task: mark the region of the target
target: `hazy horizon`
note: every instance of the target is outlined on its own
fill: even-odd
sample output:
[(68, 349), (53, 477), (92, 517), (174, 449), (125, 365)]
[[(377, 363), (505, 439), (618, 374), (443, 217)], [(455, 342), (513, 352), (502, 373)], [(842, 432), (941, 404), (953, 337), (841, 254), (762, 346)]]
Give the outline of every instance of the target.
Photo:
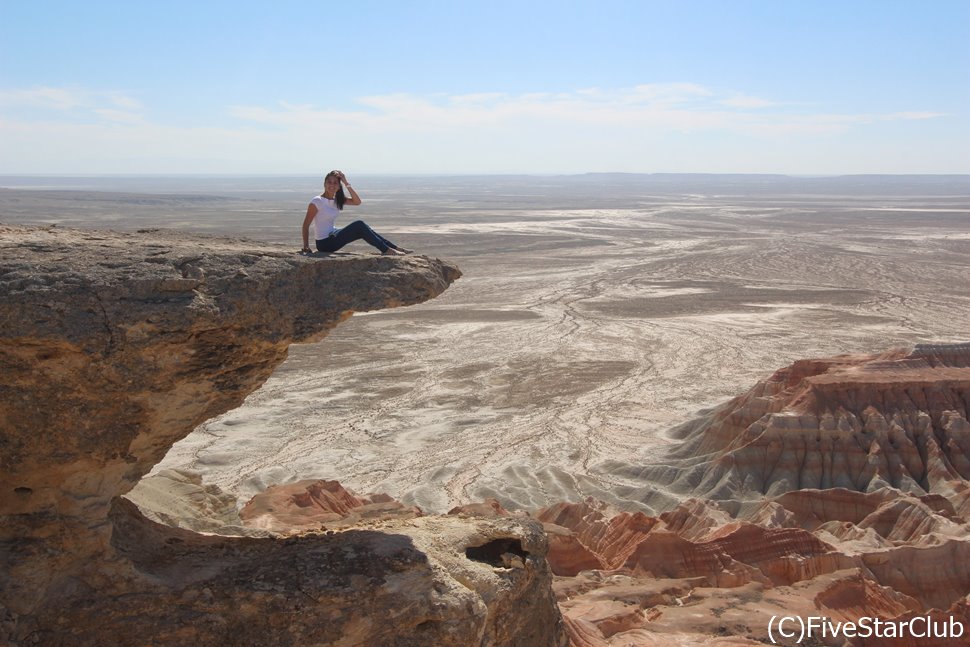
[[(851, 177), (938, 177), (970, 178), (970, 173), (809, 173), (759, 172), (706, 172), (672, 171), (638, 172), (616, 171), (583, 171), (568, 173), (546, 172), (541, 171), (512, 173), (492, 172), (473, 173), (461, 172), (388, 172), (356, 171), (354, 176), (407, 177), (550, 177), (623, 176), (640, 177), (663, 176), (738, 176), (804, 178), (808, 179)], [(67, 178), (82, 177), (225, 177), (322, 177), (326, 172), (317, 173), (227, 172), (194, 172), (196, 173), (160, 172), (120, 173), (116, 172), (94, 173), (0, 173), (0, 178), (60, 177)]]

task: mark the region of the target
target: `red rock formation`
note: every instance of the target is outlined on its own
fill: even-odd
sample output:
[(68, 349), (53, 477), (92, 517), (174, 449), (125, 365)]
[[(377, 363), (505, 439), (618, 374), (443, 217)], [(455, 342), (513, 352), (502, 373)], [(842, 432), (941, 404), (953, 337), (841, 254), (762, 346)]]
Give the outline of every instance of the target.
[(549, 540), (550, 547), (547, 559), (553, 572), (557, 575), (572, 576), (584, 571), (596, 569), (607, 569), (608, 566), (604, 559), (582, 543), (575, 533), (568, 529), (551, 523), (545, 523), (543, 526)]
[[(779, 611), (772, 597), (805, 616), (818, 615), (853, 622), (868, 616), (886, 620), (948, 607), (970, 594), (970, 547), (963, 519), (953, 516), (952, 507), (889, 489), (867, 494), (838, 490), (826, 501), (827, 491), (794, 492), (769, 500), (749, 515), (749, 519), (792, 520), (795, 527), (779, 527), (761, 522), (729, 520), (718, 526), (713, 521), (726, 519), (724, 512), (711, 504), (691, 500), (645, 525), (622, 564), (611, 564), (609, 573), (625, 574), (631, 583), (623, 588), (614, 583), (617, 574), (596, 580), (576, 576), (576, 586), (561, 585), (559, 600), (575, 645), (605, 645), (622, 634), (622, 645), (659, 644), (674, 631), (688, 633), (699, 608), (687, 616), (693, 594), (675, 598), (647, 595), (651, 582), (684, 582), (689, 591), (709, 586), (723, 602), (703, 611), (715, 615), (707, 621), (716, 629), (721, 608), (743, 608), (754, 621), (733, 627), (758, 640), (765, 639), (769, 619)], [(579, 531), (570, 536), (578, 541), (590, 527), (582, 515), (557, 514), (562, 523), (575, 523)], [(573, 576), (578, 572), (563, 554), (550, 564), (558, 575)], [(597, 523), (608, 529), (616, 520), (628, 520), (630, 515), (623, 513)], [(642, 586), (636, 609), (629, 606), (630, 595)], [(920, 529), (933, 529), (930, 535), (920, 535)], [(841, 537), (832, 533), (842, 528)]]
[[(704, 418), (682, 426), (678, 432), (686, 441), (670, 455), (673, 460), (693, 457), (669, 484), (675, 490), (715, 499), (732, 499), (772, 495), (806, 488), (869, 491), (886, 485), (919, 494), (951, 494), (954, 482), (970, 479), (970, 425), (967, 421), (970, 397), (970, 345), (947, 346), (921, 346), (909, 354), (896, 350), (881, 355), (853, 356), (796, 362)], [(671, 471), (669, 464), (654, 470), (658, 480)], [(698, 464), (697, 456), (708, 457)]]
[(239, 515), (244, 524), (250, 527), (286, 534), (315, 529), (348, 527), (369, 519), (404, 519), (422, 516), (420, 508), (406, 506), (385, 495), (355, 496), (342, 487), (339, 482), (330, 480), (307, 480), (289, 484), (273, 486), (255, 496), (240, 510)]
[(659, 518), (669, 530), (687, 539), (698, 541), (706, 539), (715, 531), (732, 521), (731, 517), (715, 503), (699, 499), (688, 499), (672, 510), (662, 513)]
[[(538, 518), (564, 526), (582, 549), (602, 559), (610, 574), (583, 573), (556, 584), (561, 606), (574, 645), (662, 644), (665, 639), (705, 644), (718, 632), (738, 633), (761, 642), (769, 639), (767, 622), (781, 611), (853, 622), (865, 617), (901, 622), (915, 618), (965, 622), (965, 644), (970, 644), (966, 599), (970, 591), (970, 423), (970, 344), (951, 346), (922, 346), (913, 351), (796, 362), (712, 413), (677, 430), (684, 441), (661, 465), (644, 469), (662, 485), (697, 496), (654, 518), (614, 512), (595, 502), (555, 506), (537, 513)], [(935, 639), (917, 641), (901, 638), (895, 641), (851, 640), (856, 645), (956, 644)], [(680, 583), (691, 593), (673, 598), (655, 595), (656, 583)], [(558, 555), (552, 569), (571, 565), (566, 555)]]
[(917, 600), (876, 583), (858, 572), (851, 576), (833, 581), (812, 598), (820, 612), (835, 619), (854, 621), (861, 617), (870, 616), (885, 618), (894, 618), (907, 613), (919, 611), (922, 607)]
[(468, 504), (451, 509), (447, 514), (452, 515), (481, 516), (487, 517), (506, 516), (513, 516), (513, 514), (501, 506), (501, 504), (495, 499), (487, 499), (485, 502)]
[(608, 518), (604, 513), (608, 508), (604, 504), (590, 500), (577, 504), (559, 504), (536, 511), (535, 516), (542, 522), (571, 530), (575, 534), (577, 541), (584, 546), (608, 568), (616, 568), (623, 564), (635, 550), (646, 534), (658, 521), (642, 513), (620, 513)]

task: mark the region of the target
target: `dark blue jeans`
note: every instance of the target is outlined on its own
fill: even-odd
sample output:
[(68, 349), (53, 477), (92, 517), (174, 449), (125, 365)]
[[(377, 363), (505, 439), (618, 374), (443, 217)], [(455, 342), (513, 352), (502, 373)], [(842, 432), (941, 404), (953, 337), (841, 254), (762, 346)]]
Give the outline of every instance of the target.
[(382, 252), (386, 252), (389, 247), (397, 249), (397, 246), (375, 232), (363, 221), (357, 220), (339, 230), (325, 239), (316, 239), (316, 247), (319, 252), (335, 252), (351, 242), (362, 239)]

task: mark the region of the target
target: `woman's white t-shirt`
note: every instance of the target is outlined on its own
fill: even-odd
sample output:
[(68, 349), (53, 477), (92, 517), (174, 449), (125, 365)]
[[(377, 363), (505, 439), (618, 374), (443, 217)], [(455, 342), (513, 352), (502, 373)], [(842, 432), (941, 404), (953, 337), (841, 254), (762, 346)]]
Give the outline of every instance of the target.
[(335, 221), (340, 212), (336, 205), (334, 200), (325, 198), (321, 196), (316, 196), (310, 202), (317, 207), (317, 212), (313, 220), (315, 231), (315, 239), (320, 240), (324, 239), (339, 229), (335, 227)]

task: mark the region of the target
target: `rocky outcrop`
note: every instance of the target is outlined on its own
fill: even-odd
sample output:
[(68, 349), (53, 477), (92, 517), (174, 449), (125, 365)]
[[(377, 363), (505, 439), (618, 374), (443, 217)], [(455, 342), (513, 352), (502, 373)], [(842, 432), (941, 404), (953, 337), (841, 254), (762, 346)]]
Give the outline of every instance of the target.
[[(139, 576), (135, 587), (131, 579), (102, 594), (69, 598), (47, 621), (60, 631), (40, 626), (35, 634), (56, 643), (95, 644), (123, 625), (126, 634), (111, 639), (119, 644), (163, 644), (404, 645), (556, 645), (559, 616), (550, 586), (551, 576), (545, 562), (545, 539), (539, 526), (510, 519), (480, 520), (434, 517), (361, 523), (339, 532), (332, 531), (260, 538), (208, 536), (156, 524), (144, 518), (133, 505), (121, 498), (110, 516), (117, 535), (112, 543), (120, 559), (128, 559)], [(60, 618), (71, 619), (67, 631), (57, 624)]]
[(206, 419), (238, 406), (285, 359), (288, 344), (317, 340), (354, 312), (418, 303), (439, 294), (461, 274), (452, 264), (430, 258), (345, 255), (313, 258), (247, 241), (192, 237), (158, 230), (134, 234), (0, 226), (0, 591), (0, 642), (51, 644), (98, 644), (108, 635), (119, 644), (493, 644), (550, 645), (558, 642), (558, 614), (548, 594), (544, 536), (535, 523), (516, 520), (409, 519), (350, 530), (288, 537), (222, 537), (163, 526), (144, 517), (135, 506), (120, 498), (179, 440)]
[(342, 487), (336, 480), (307, 480), (289, 484), (272, 486), (252, 498), (239, 512), (242, 523), (249, 527), (287, 534), (308, 530), (329, 529), (351, 527), (369, 520), (411, 519), (424, 515), (417, 506), (407, 506), (383, 494), (356, 496)]

